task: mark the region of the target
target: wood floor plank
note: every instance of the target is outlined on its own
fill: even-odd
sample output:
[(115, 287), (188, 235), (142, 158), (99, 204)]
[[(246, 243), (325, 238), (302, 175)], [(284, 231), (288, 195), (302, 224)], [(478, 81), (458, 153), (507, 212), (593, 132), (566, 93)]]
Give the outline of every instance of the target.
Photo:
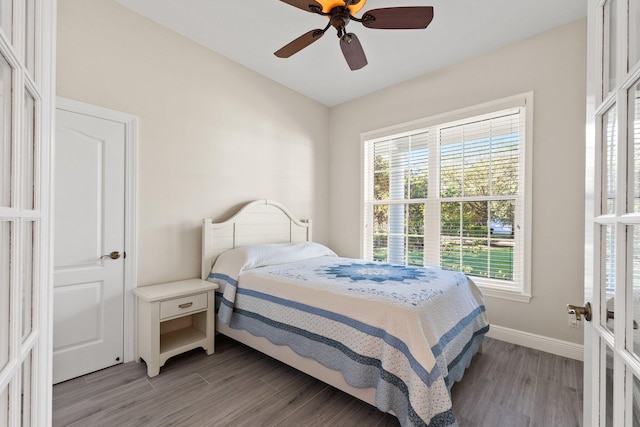
[[(375, 426), (382, 422), (381, 417), (385, 414), (376, 408), (366, 403), (352, 398), (350, 402), (342, 411), (337, 412), (334, 416), (329, 419), (326, 425), (337, 426)], [(393, 419), (396, 421), (396, 425), (400, 425), (394, 416)]]
[[(53, 395), (54, 426), (95, 427), (109, 426), (146, 427), (175, 425), (180, 427), (233, 426), (368, 426), (400, 426), (397, 419), (319, 381), (223, 336), (216, 337), (216, 353), (208, 356), (200, 349), (169, 359), (158, 377), (146, 377), (146, 364), (127, 363), (54, 386)], [(546, 353), (486, 338), (483, 353), (475, 356), (462, 381), (455, 384), (452, 390), (453, 409), (461, 427), (487, 427), (504, 426), (525, 427), (580, 426), (582, 415), (582, 363)]]
[[(131, 363), (116, 366), (100, 371), (91, 374), (87, 376), (73, 379), (57, 385), (53, 388), (53, 398), (52, 400), (54, 408), (59, 407), (64, 407), (75, 404), (82, 400), (86, 401), (101, 397), (104, 393), (108, 393), (112, 389), (134, 383), (137, 379), (144, 378), (146, 372), (137, 364)], [(100, 380), (93, 380), (100, 377)]]
[(537, 384), (537, 371), (538, 361), (541, 351), (520, 347), (518, 364), (506, 369), (517, 373), (509, 376), (504, 375), (499, 379), (497, 384), (493, 387), (492, 401), (497, 404), (514, 410), (529, 417), (534, 409), (533, 401), (527, 396), (534, 396)]
[(144, 377), (121, 385), (100, 394), (100, 398), (95, 401), (92, 398), (84, 399), (77, 404), (72, 406), (67, 406), (59, 410), (54, 410), (54, 414), (52, 422), (54, 427), (59, 426), (61, 427), (70, 425), (86, 418), (97, 412), (101, 412), (110, 411), (113, 407), (125, 404), (136, 397), (153, 391), (151, 384)]
[(183, 399), (179, 408), (164, 415), (158, 420), (158, 424), (152, 423), (149, 426), (165, 426), (169, 425), (182, 426), (196, 426), (211, 425), (222, 426), (233, 425), (232, 420), (244, 412), (246, 406), (257, 400), (267, 397), (272, 389), (265, 383), (260, 382), (250, 387), (251, 393), (247, 393), (247, 387), (228, 387), (222, 391), (209, 386), (204, 389), (196, 398)]
[(377, 427), (396, 427), (400, 426), (400, 424), (398, 420), (395, 416), (389, 414), (385, 414), (379, 423), (374, 426)]
[(353, 401), (352, 397), (341, 391), (332, 387), (326, 387), (310, 401), (292, 413), (282, 421), (282, 425), (301, 426), (309, 427), (333, 425), (330, 421), (334, 416), (345, 408)]
[(529, 417), (511, 408), (489, 402), (486, 406), (482, 417), (472, 419), (470, 425), (460, 425), (460, 427), (491, 426), (508, 426), (529, 427), (531, 426)]
[[(218, 366), (226, 364), (230, 360), (240, 357), (248, 357), (242, 355), (248, 351), (248, 347), (241, 345), (230, 346), (226, 345), (227, 341), (223, 341), (223, 344), (216, 347), (215, 358), (208, 357), (206, 353), (203, 349), (195, 349), (187, 353), (170, 358), (160, 370), (161, 374), (149, 379), (150, 383), (155, 387), (159, 389), (166, 386), (175, 387), (176, 382), (192, 373), (198, 372), (209, 367), (214, 369)], [(143, 361), (142, 365), (146, 368), (146, 364)]]
[(300, 373), (293, 376), (297, 379), (288, 383), (289, 387), (272, 394), (265, 398), (247, 405), (239, 415), (229, 420), (232, 426), (254, 426), (265, 425), (272, 426), (281, 425), (286, 417), (299, 409), (329, 386), (305, 374)]
[(180, 409), (185, 401), (201, 395), (207, 389), (208, 385), (203, 379), (192, 373), (187, 380), (181, 382), (179, 387), (172, 389), (156, 390), (137, 396), (127, 402), (123, 402), (106, 410), (97, 410), (89, 416), (69, 425), (69, 427), (91, 426), (96, 427), (129, 426), (148, 426), (165, 418), (169, 414)]

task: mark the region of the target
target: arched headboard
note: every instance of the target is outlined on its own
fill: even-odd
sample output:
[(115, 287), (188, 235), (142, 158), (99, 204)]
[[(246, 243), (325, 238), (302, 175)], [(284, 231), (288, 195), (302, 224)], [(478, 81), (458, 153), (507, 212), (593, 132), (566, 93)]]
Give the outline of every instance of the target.
[(227, 250), (246, 245), (265, 243), (280, 243), (312, 241), (311, 220), (296, 220), (287, 209), (281, 204), (272, 200), (260, 199), (246, 204), (227, 221), (216, 223), (210, 218), (203, 219), (202, 238), (202, 256), (201, 277), (206, 280), (218, 255)]

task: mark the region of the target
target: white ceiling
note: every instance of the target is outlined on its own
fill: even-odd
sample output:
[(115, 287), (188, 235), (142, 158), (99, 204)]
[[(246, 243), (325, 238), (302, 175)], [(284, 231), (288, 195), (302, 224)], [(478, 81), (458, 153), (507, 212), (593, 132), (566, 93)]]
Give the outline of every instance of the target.
[(348, 31), (357, 34), (368, 58), (368, 65), (359, 71), (351, 71), (344, 60), (334, 30), (329, 29), (323, 38), (290, 58), (282, 59), (273, 56), (274, 52), (297, 37), (312, 29), (325, 27), (326, 18), (301, 10), (277, 0), (115, 0), (119, 3), (277, 82), (328, 106), (333, 106), (375, 91), (515, 42), (586, 16), (587, 2), (583, 0), (368, 0), (358, 17), (366, 10), (383, 7), (434, 5), (434, 19), (426, 30), (382, 30), (368, 29), (353, 20), (348, 26)]

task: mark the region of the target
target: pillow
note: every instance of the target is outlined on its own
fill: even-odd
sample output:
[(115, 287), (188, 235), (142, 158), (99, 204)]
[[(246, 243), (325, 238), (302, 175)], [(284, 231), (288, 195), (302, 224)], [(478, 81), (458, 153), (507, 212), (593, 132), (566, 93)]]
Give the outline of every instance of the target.
[(212, 269), (210, 277), (214, 281), (221, 284), (229, 283), (236, 286), (238, 278), (241, 272), (245, 270), (266, 266), (288, 263), (324, 256), (337, 256), (332, 250), (318, 243), (312, 242), (302, 242), (298, 243), (290, 243), (262, 244), (238, 247), (225, 252), (219, 255)]

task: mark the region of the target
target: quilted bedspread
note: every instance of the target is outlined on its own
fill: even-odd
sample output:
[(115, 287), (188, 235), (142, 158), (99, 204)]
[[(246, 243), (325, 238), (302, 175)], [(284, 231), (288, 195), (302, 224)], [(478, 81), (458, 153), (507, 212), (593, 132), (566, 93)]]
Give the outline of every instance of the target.
[(456, 426), (450, 395), (450, 385), (460, 380), (489, 328), (481, 292), (464, 274), (435, 268), (406, 267), (332, 256), (319, 256), (313, 258), (243, 269), (236, 274), (215, 267), (209, 278), (222, 285), (217, 296), (219, 319), (233, 328), (246, 330), (256, 336), (264, 336), (276, 345), (286, 345), (300, 355), (313, 358), (328, 368), (341, 371), (347, 384), (359, 388), (372, 387), (376, 388), (376, 406), (383, 411), (393, 411), (403, 426)]

